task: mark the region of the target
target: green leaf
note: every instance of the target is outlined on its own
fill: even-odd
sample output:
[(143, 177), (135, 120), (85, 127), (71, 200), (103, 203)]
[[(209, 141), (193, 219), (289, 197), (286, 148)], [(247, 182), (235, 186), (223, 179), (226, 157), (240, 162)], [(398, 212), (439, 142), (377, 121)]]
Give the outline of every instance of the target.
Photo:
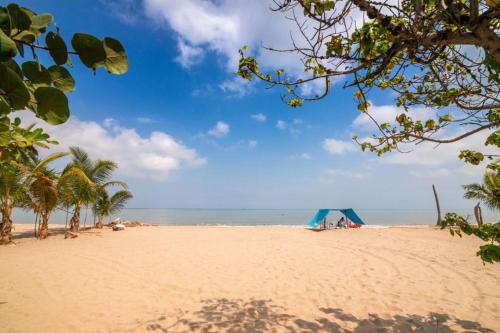
[(35, 30), (39, 31), (44, 29), (50, 25), (53, 22), (54, 18), (52, 14), (48, 13), (43, 13), (32, 17), (31, 30)]
[(103, 44), (106, 54), (105, 67), (108, 72), (114, 74), (125, 74), (128, 70), (128, 59), (125, 51), (121, 43), (117, 40), (112, 38), (106, 37)]
[(4, 64), (0, 64), (0, 78), (2, 78), (0, 81), (0, 90), (4, 92), (4, 97), (9, 104), (11, 108), (17, 110), (22, 109), (28, 104), (30, 97), (29, 92), (26, 86), (20, 77), (16, 73), (16, 72)]
[(103, 42), (91, 35), (82, 33), (76, 33), (73, 37), (71, 42), (74, 49), (77, 52), (82, 63), (89, 68), (95, 69), (103, 65), (106, 59), (106, 53), (104, 47)]
[(5, 34), (9, 36), (10, 35), (11, 27), (11, 20), (8, 11), (6, 7), (0, 7), (0, 28)]
[(10, 107), (6, 100), (2, 97), (0, 97), (0, 115), (4, 116), (5, 115), (9, 114), (11, 111)]
[(68, 70), (61, 66), (53, 65), (48, 70), (50, 74), (51, 79), (54, 86), (60, 90), (65, 93), (69, 92), (74, 91), (75, 87), (75, 81)]
[(22, 69), (24, 74), (30, 81), (35, 87), (42, 85), (49, 86), (51, 83), (51, 78), (50, 74), (45, 67), (34, 61), (29, 61), (22, 64)]
[(12, 59), (10, 59), (6, 61), (3, 63), (11, 69), (18, 74), (19, 78), (23, 79), (23, 74), (21, 69), (17, 63)]
[(15, 42), (6, 35), (3, 31), (4, 30), (0, 30), (0, 61), (4, 61), (14, 57), (17, 55), (17, 51)]
[(61, 37), (61, 36), (53, 32), (49, 32), (46, 37), (46, 44), (49, 49), (49, 52), (54, 61), (58, 65), (62, 65), (66, 63), (68, 59), (68, 52), (67, 47), (65, 41)]
[(500, 147), (500, 130), (498, 130), (494, 132), (486, 139), (485, 145), (494, 145), (498, 147)]
[(31, 20), (30, 15), (28, 15), (27, 11), (21, 9), (17, 4), (12, 3), (7, 6), (9, 13), (11, 21), (11, 28), (17, 30), (17, 32), (25, 30), (29, 30), (29, 29), (31, 25)]
[(69, 117), (69, 110), (68, 101), (66, 95), (60, 90), (56, 88), (50, 87), (41, 87), (36, 90), (34, 94), (38, 104), (37, 113), (38, 116), (46, 121), (50, 124), (57, 125), (65, 122)]

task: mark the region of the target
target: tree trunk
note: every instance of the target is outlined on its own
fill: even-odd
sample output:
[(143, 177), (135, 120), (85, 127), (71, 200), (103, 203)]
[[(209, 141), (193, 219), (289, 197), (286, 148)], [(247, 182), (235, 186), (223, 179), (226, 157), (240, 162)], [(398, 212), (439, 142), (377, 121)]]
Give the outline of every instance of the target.
[(37, 237), (37, 230), (38, 232), (37, 226), (38, 224), (39, 214), (37, 211), (35, 218), (34, 236)]
[(11, 242), (12, 240), (12, 227), (11, 212), (11, 208), (7, 203), (2, 205), (1, 211), (2, 215), (2, 219), (0, 225), (0, 244), (6, 244)]
[(104, 216), (100, 215), (98, 217), (98, 221), (96, 227), (100, 229), (103, 228), (104, 222), (103, 223), (104, 219)]
[(433, 190), (436, 204), (438, 215), (437, 221), (436, 225), (439, 226), (441, 225), (441, 213), (439, 201), (438, 195), (436, 189), (434, 185), (432, 185)]
[(42, 213), (42, 221), (40, 224), (40, 226), (39, 239), (43, 239), (47, 238), (48, 234), (48, 217), (49, 217), (47, 213)]
[(86, 206), (85, 210), (84, 225), (84, 231), (86, 228), (86, 224), (88, 212), (88, 206)]
[(483, 223), (481, 207), (479, 202), (474, 208), (474, 212), (475, 216), (478, 226), (479, 227), (481, 227)]
[(67, 229), (68, 223), (69, 207), (66, 207), (66, 216), (65, 225), (65, 229)]
[(76, 204), (73, 215), (70, 221), (70, 231), (73, 232), (77, 232), (79, 231), (80, 213), (80, 206)]

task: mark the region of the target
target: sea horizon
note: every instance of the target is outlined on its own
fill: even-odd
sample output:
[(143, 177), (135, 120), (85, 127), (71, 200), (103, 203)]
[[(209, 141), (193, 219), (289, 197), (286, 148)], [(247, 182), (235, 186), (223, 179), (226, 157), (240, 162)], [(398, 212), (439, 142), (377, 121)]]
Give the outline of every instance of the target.
[[(139, 208), (124, 208), (119, 214), (115, 215), (110, 219), (133, 220), (148, 224), (171, 225), (217, 225), (240, 226), (306, 226), (318, 209), (306, 208)], [(366, 209), (354, 208), (363, 221), (369, 226), (414, 225), (435, 225), (437, 220), (437, 211), (433, 209)], [(33, 213), (16, 209), (13, 215), (14, 223), (25, 224), (34, 223)], [(475, 223), (473, 209), (447, 209), (442, 211), (442, 219), (447, 212), (456, 212), (464, 216), (468, 216), (471, 223)], [(49, 223), (56, 224), (66, 224), (66, 212), (59, 210), (50, 217)], [(93, 225), (93, 217), (91, 210), (81, 209), (80, 224)], [(483, 209), (483, 217), (485, 221), (498, 221), (500, 215)], [(328, 222), (335, 222), (343, 216), (340, 212), (331, 212), (327, 218)]]

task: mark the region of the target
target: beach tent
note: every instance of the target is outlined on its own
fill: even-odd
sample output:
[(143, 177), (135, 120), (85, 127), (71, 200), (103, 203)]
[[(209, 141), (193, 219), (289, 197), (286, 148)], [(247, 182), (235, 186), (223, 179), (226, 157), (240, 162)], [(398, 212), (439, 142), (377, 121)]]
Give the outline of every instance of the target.
[(353, 222), (354, 224), (359, 225), (363, 225), (365, 224), (352, 208), (349, 208), (345, 209), (320, 209), (311, 220), (308, 225), (309, 227), (314, 228), (321, 224), (329, 213), (331, 212), (329, 211), (338, 211), (345, 215), (346, 219), (347, 219)]

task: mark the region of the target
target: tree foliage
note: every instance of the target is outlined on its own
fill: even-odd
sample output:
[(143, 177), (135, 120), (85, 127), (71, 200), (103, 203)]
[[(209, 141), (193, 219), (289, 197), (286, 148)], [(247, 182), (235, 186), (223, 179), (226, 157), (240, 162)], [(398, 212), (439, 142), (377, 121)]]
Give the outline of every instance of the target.
[(482, 201), (489, 209), (496, 211), (500, 211), (500, 171), (487, 171), (483, 178), (483, 184), (479, 184), (477, 183), (465, 185), (463, 187), (466, 191), (464, 197), (467, 199), (473, 199)]
[(442, 222), (442, 229), (448, 227), (452, 236), (456, 234), (462, 238), (462, 233), (469, 235), (473, 235), (488, 243), (481, 246), (477, 254), (484, 262), (491, 263), (500, 263), (500, 222), (494, 223), (485, 223), (479, 227), (469, 224), (466, 219), (454, 213), (447, 213), (444, 220)]
[[(500, 147), (500, 133), (497, 129), (500, 123), (499, 73), (500, 69), (500, 3), (495, 0), (447, 0), (443, 1), (423, 0), (404, 0), (396, 3), (371, 0), (276, 0), (273, 10), (282, 12), (296, 22), (300, 37), (292, 36), (292, 47), (288, 49), (266, 48), (271, 51), (298, 54), (304, 65), (305, 76), (298, 78), (288, 75), (282, 68), (268, 73), (260, 70), (257, 59), (249, 54), (246, 47), (240, 50), (241, 57), (237, 74), (249, 81), (255, 77), (274, 85), (286, 86), (287, 92), (283, 97), (291, 107), (301, 106), (303, 102), (320, 99), (329, 94), (334, 79), (343, 78), (347, 80), (344, 87), (354, 87), (359, 110), (373, 120), (379, 130), (371, 140), (359, 141), (357, 136), (353, 137), (363, 149), (381, 154), (400, 149), (402, 144), (430, 141), (438, 144), (455, 142), (484, 130), (494, 130), (484, 144)], [(372, 91), (389, 89), (396, 94), (395, 103), (403, 111), (391, 122), (379, 123), (370, 112), (369, 96)], [(324, 81), (324, 92), (316, 96), (301, 96), (299, 88), (313, 81)], [(486, 158), (494, 159), (497, 155), (467, 150), (461, 153), (460, 157), (469, 163), (478, 164)], [(408, 111), (415, 106), (429, 107), (428, 119), (413, 119)], [(444, 138), (443, 129), (463, 124), (464, 131), (454, 137)], [(494, 169), (500, 166), (493, 162), (490, 167)]]
[[(35, 153), (37, 147), (43, 147), (55, 141), (49, 141), (49, 136), (40, 129), (35, 129), (31, 126), (23, 128), (18, 120), (11, 121), (10, 113), (20, 110), (30, 110), (39, 118), (53, 125), (64, 123), (70, 116), (67, 94), (75, 90), (75, 81), (70, 72), (73, 56), (77, 56), (83, 64), (95, 73), (100, 66), (112, 74), (125, 74), (128, 69), (128, 60), (125, 50), (118, 40), (108, 37), (101, 39), (85, 33), (75, 33), (71, 39), (71, 49), (62, 36), (60, 29), (55, 23), (53, 15), (49, 13), (38, 13), (14, 3), (5, 6), (0, 7), (0, 159), (6, 161), (20, 152)], [(42, 64), (38, 55), (42, 52), (47, 53), (52, 61)], [(28, 146), (34, 147), (31, 151), (23, 148)]]

